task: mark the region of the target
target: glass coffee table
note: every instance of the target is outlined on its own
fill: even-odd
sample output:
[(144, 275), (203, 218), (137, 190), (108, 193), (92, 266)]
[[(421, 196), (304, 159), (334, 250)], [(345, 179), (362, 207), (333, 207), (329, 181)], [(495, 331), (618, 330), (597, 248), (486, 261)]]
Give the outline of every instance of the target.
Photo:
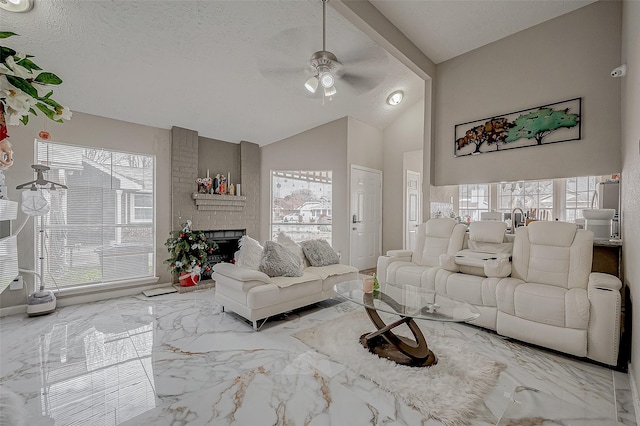
[[(363, 293), (363, 280), (355, 280), (337, 284), (333, 288), (339, 296), (364, 307), (370, 319), (378, 330), (363, 334), (360, 338), (360, 343), (371, 352), (381, 357), (394, 361), (399, 364), (413, 366), (429, 366), (437, 363), (437, 357), (428, 347), (426, 339), (413, 319), (449, 322), (466, 322), (478, 318), (480, 314), (477, 308), (465, 302), (439, 295), (432, 291), (415, 286), (390, 284), (380, 284), (380, 288), (372, 293)], [(413, 339), (397, 335), (391, 330), (405, 323), (415, 338)], [(379, 311), (396, 315), (400, 317), (397, 321), (387, 324), (380, 318)]]

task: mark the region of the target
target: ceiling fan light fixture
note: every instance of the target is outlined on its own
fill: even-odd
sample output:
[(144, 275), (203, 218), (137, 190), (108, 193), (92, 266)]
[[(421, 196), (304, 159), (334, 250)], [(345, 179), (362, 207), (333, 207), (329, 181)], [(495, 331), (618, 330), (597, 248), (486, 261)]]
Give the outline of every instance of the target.
[(304, 85), (307, 91), (311, 93), (315, 93), (318, 87), (319, 83), (318, 77), (314, 75), (307, 80)]
[(325, 97), (329, 97), (335, 95), (337, 92), (336, 88), (333, 85), (332, 87), (326, 88), (324, 88), (324, 93)]
[(398, 90), (396, 91), (395, 91), (389, 95), (386, 101), (388, 105), (395, 106), (402, 102), (404, 96), (404, 92), (402, 90)]
[(327, 66), (319, 66), (318, 69), (320, 84), (325, 88), (332, 88), (335, 82), (335, 78), (334, 77)]

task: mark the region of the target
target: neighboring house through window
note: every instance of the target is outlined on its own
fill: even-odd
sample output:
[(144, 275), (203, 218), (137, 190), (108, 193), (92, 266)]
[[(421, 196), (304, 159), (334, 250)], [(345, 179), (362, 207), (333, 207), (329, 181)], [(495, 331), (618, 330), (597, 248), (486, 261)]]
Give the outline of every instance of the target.
[[(154, 178), (155, 156), (36, 141), (37, 162), (51, 167), (48, 176), (51, 180), (68, 185), (68, 190), (45, 191), (45, 196), (50, 201), (51, 211), (44, 217), (47, 237), (45, 245), (46, 272), (45, 281), (48, 287), (55, 283), (58, 287), (122, 281), (151, 277), (155, 276), (155, 218), (154, 199), (155, 193)], [(36, 247), (40, 246), (36, 234)], [(40, 227), (40, 221), (36, 219), (36, 225)]]
[(281, 231), (296, 242), (305, 240), (322, 238), (331, 243), (332, 233), (332, 171), (272, 171), (271, 194), (271, 235), (274, 240)]

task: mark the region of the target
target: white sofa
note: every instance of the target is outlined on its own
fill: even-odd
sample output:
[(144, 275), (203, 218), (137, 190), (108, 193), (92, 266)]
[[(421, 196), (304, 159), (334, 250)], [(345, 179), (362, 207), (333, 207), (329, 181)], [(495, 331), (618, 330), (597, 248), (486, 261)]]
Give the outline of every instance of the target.
[(358, 270), (352, 266), (337, 264), (319, 267), (308, 266), (303, 269), (303, 275), (299, 277), (270, 277), (265, 273), (228, 263), (219, 263), (213, 267), (212, 277), (216, 284), (215, 300), (225, 309), (229, 309), (252, 322), (254, 330), (259, 330), (258, 321), (267, 319), (271, 316), (319, 302), (336, 296), (333, 287), (336, 283), (358, 279)]
[[(378, 261), (378, 274), (395, 282), (420, 286), (434, 290), (438, 293), (466, 301), (480, 309), (481, 316), (472, 323), (495, 331), (499, 334), (610, 365), (616, 365), (619, 345), (620, 327), (621, 281), (614, 276), (591, 272), (593, 232), (577, 229), (576, 225), (562, 222), (532, 222), (529, 226), (516, 229), (513, 246), (510, 276), (504, 276), (511, 240), (484, 224), (475, 225), (478, 231), (473, 239), (474, 224), (463, 241), (463, 250), (453, 253), (452, 247), (441, 247), (440, 266), (426, 265), (410, 265), (406, 263), (410, 253), (393, 251)], [(449, 241), (459, 241), (455, 228), (439, 219), (432, 219), (421, 229), (427, 242), (433, 234), (446, 239), (446, 230), (451, 231)], [(418, 245), (416, 256), (421, 257), (425, 247)], [(411, 273), (396, 273), (408, 267)], [(439, 228), (440, 232), (432, 230), (434, 226)], [(430, 253), (432, 258), (436, 255), (435, 250)], [(427, 279), (415, 280), (419, 276)], [(503, 236), (502, 242), (497, 235)]]

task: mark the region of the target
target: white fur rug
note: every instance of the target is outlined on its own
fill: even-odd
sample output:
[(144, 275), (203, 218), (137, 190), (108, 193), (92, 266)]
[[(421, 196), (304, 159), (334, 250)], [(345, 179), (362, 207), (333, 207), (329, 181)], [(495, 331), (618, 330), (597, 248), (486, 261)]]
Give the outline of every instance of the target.
[(320, 325), (299, 332), (293, 335), (306, 344), (372, 381), (385, 390), (400, 398), (407, 404), (422, 413), (425, 417), (435, 419), (447, 425), (467, 424), (481, 406), (484, 398), (496, 384), (500, 373), (506, 365), (460, 349), (461, 341), (429, 330), (429, 321), (416, 321), (423, 331), (430, 348), (438, 358), (438, 362), (435, 366), (418, 368), (403, 366), (369, 353), (359, 342), (359, 337), (364, 333), (374, 331), (375, 327), (371, 322), (363, 310), (358, 310)]

